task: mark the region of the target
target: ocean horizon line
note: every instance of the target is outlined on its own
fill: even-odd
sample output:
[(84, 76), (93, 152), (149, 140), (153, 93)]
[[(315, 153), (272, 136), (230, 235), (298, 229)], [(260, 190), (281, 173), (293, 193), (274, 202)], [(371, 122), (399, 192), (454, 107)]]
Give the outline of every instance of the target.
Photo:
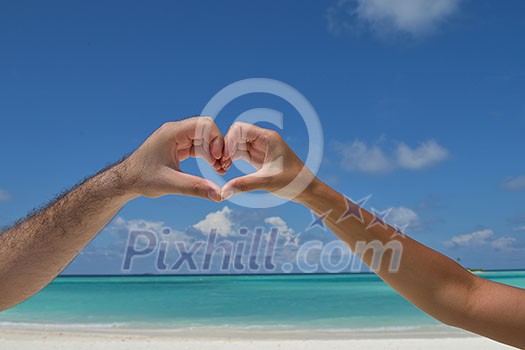
[[(250, 276), (309, 276), (330, 275), (334, 276), (339, 275), (376, 275), (376, 273), (369, 271), (365, 271), (361, 272), (342, 272), (334, 273), (326, 272), (304, 273), (230, 273), (228, 274), (224, 273), (208, 274), (210, 273), (194, 274), (157, 274), (153, 273), (135, 274), (61, 274), (56, 277), (76, 278), (77, 277), (215, 277), (222, 277), (231, 276), (235, 277)], [(525, 271), (525, 267), (520, 269), (468, 269), (476, 273), (480, 272), (482, 273), (489, 272), (516, 272)]]

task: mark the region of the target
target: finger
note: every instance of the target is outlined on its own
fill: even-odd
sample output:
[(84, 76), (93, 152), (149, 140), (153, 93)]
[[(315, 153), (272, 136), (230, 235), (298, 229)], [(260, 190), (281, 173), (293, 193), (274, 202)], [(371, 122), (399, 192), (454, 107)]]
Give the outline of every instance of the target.
[(226, 172), (227, 171), (223, 168), (221, 160), (216, 160), (213, 166), (214, 170), (218, 173), (222, 175), (224, 175)]
[(251, 156), (249, 152), (245, 150), (243, 150), (237, 149), (234, 154), (231, 155), (231, 160), (233, 161), (241, 159), (247, 161), (247, 162), (251, 162)]
[(255, 173), (236, 178), (231, 180), (224, 185), (221, 191), (221, 200), (225, 200), (239, 193), (246, 192), (263, 189), (267, 181), (266, 177), (262, 176), (257, 171)]
[(192, 147), (194, 151), (192, 155), (193, 158), (201, 158), (205, 160), (206, 162), (212, 166), (215, 164), (216, 160), (212, 155), (210, 151), (209, 145), (205, 144), (201, 144), (199, 145), (195, 145)]
[(258, 170), (263, 166), (262, 161), (258, 161), (258, 158), (254, 158), (254, 155), (247, 151), (245, 151), (237, 150), (233, 156), (231, 160), (231, 161), (240, 160), (238, 159), (243, 160), (250, 164), (252, 166), (257, 170)]
[(176, 171), (173, 171), (168, 181), (171, 188), (171, 193), (199, 197), (212, 200), (217, 202), (220, 201), (221, 190), (218, 185), (211, 181), (197, 176)]
[(195, 158), (195, 152), (194, 147), (192, 144), (189, 148), (185, 148), (177, 149), (177, 159), (181, 162), (191, 157)]
[(208, 117), (196, 117), (194, 122), (195, 124), (195, 131), (192, 138), (195, 145), (202, 145), (203, 149), (202, 149), (206, 154), (210, 155), (210, 162), (211, 162), (222, 157), (223, 143), (223, 138), (222, 134), (215, 123), (212, 118)]
[[(180, 162), (184, 161), (185, 160), (190, 157), (194, 158), (199, 157), (196, 155), (195, 146), (191, 144), (190, 148), (182, 149), (177, 150), (177, 155)], [(226, 169), (223, 167), (222, 162), (220, 159), (209, 159), (209, 162), (217, 173), (223, 175), (226, 173)], [(222, 155), (222, 151), (221, 149), (221, 153)], [(175, 169), (178, 170), (178, 168)]]
[(255, 148), (259, 149), (263, 149), (260, 136), (265, 135), (269, 130), (262, 128), (255, 125), (241, 122), (235, 122), (229, 130), (224, 139), (224, 144), (223, 159), (230, 159), (235, 152), (239, 146), (239, 144), (244, 144), (248, 143), (252, 144)]
[(226, 159), (222, 158), (221, 161), (222, 168), (226, 171), (227, 170), (231, 167), (232, 164), (232, 160), (230, 159)]
[(210, 145), (210, 149), (211, 153), (215, 160), (220, 160), (222, 156), (223, 146), (224, 142), (221, 134), (221, 137), (218, 137), (214, 139)]
[(191, 157), (192, 158), (202, 158), (206, 160), (209, 164), (214, 164), (217, 160), (211, 158), (211, 156), (204, 151), (203, 150), (202, 145), (198, 145), (198, 146), (192, 144), (187, 148), (185, 148), (177, 149), (177, 156), (180, 162), (181, 162)]

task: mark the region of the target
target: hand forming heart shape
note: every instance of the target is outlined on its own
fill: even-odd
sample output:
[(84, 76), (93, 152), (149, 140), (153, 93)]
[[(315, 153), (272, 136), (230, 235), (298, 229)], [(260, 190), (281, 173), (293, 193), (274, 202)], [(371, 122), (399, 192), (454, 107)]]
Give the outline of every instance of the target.
[[(265, 190), (290, 200), (300, 196), (301, 190), (288, 185), (293, 182), (299, 184), (309, 184), (315, 177), (288, 146), (277, 132), (246, 123), (234, 123), (224, 138), (211, 117), (194, 117), (176, 122), (168, 122), (152, 134), (123, 164), (129, 177), (126, 179), (136, 194), (151, 197), (158, 197), (168, 194), (179, 194), (207, 198), (218, 202), (229, 198), (237, 193), (258, 190)], [(212, 181), (193, 175), (183, 173), (180, 168), (180, 163), (190, 157), (202, 158), (214, 168), (217, 173), (225, 174), (234, 160), (242, 159), (253, 165), (257, 171), (253, 173), (230, 180), (221, 188)], [(299, 177), (301, 181), (293, 181)]]

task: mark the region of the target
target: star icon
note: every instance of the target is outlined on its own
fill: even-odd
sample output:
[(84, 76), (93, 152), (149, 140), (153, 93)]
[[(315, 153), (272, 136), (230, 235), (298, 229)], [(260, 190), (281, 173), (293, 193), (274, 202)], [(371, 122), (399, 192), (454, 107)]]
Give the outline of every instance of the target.
[(398, 236), (401, 236), (402, 239), (406, 238), (405, 232), (408, 226), (408, 224), (406, 224), (402, 226), (394, 225), (395, 232), (392, 234), (391, 238), (394, 238)]
[(373, 208), (372, 209), (372, 213), (374, 217), (373, 219), (367, 227), (367, 229), (368, 229), (376, 225), (378, 225), (384, 228), (385, 229), (387, 229), (388, 225), (385, 220), (387, 216), (388, 216), (392, 209), (392, 208), (388, 209), (384, 211), (379, 211)]
[(299, 233), (298, 235), (297, 235), (292, 234), (288, 235), (286, 239), (285, 246), (293, 244), (295, 246), (299, 245), (298, 244), (297, 239), (299, 237)]
[(354, 216), (359, 222), (364, 223), (364, 219), (362, 214), (361, 207), (363, 207), (366, 202), (370, 199), (371, 195), (367, 195), (369, 196), (363, 198), (356, 202), (354, 202), (349, 198), (345, 196), (344, 197), (347, 210), (341, 215), (337, 222), (338, 223), (350, 217)]
[(307, 230), (308, 230), (316, 226), (318, 226), (324, 230), (326, 230), (326, 228), (324, 222), (324, 221), (328, 216), (331, 212), (333, 210), (330, 210), (318, 216), (313, 212), (311, 212), (313, 220), (307, 228)]

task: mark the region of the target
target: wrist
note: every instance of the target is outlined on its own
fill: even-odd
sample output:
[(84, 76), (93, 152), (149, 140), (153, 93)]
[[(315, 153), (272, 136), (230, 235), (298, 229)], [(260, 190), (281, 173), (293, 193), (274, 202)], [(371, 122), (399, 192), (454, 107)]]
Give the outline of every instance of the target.
[(108, 186), (107, 190), (116, 196), (121, 198), (126, 201), (132, 200), (141, 196), (141, 194), (136, 187), (138, 177), (133, 175), (132, 168), (129, 163), (129, 158), (128, 158), (108, 168), (103, 174), (106, 178), (104, 182)]
[(293, 201), (311, 208), (315, 202), (319, 200), (320, 197), (325, 190), (323, 189), (327, 186), (323, 182), (316, 177), (314, 178), (301, 194), (298, 195)]

